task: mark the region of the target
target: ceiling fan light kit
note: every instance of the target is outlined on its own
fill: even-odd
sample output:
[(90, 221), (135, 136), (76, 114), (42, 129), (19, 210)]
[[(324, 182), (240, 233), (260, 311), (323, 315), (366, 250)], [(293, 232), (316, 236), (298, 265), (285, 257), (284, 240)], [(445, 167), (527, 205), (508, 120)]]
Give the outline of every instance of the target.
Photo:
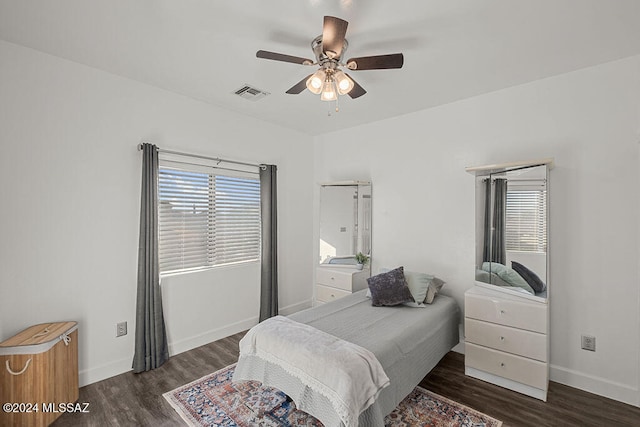
[(315, 95), (320, 94), (320, 99), (324, 101), (336, 101), (339, 95), (348, 95), (354, 100), (367, 92), (354, 80), (340, 69), (341, 66), (353, 71), (402, 68), (404, 60), (402, 53), (352, 58), (343, 63), (342, 58), (349, 45), (345, 38), (348, 22), (332, 16), (324, 16), (323, 34), (312, 40), (311, 47), (316, 58), (315, 62), (309, 59), (267, 51), (260, 50), (255, 54), (259, 58), (306, 65), (316, 65), (320, 68), (314, 73), (308, 76), (285, 92), (289, 94), (299, 94), (306, 88)]
[(326, 72), (322, 69), (317, 70), (306, 82), (306, 86), (308, 90), (315, 94), (320, 94), (322, 91), (324, 83), (326, 79)]
[(327, 79), (324, 84), (323, 87), (320, 99), (323, 101), (333, 101), (337, 99), (337, 95), (334, 82), (331, 80)]
[(337, 86), (338, 94), (343, 95), (348, 94), (354, 87), (354, 83), (345, 73), (338, 69), (334, 74), (334, 78)]

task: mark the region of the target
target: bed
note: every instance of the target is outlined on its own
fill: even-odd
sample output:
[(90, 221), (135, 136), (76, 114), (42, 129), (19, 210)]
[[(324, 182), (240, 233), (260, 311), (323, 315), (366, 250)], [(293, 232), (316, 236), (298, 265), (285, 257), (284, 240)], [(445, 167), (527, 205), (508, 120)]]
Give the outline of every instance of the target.
[[(372, 307), (371, 299), (366, 296), (366, 289), (338, 300), (293, 314), (287, 318), (308, 325), (341, 339), (360, 346), (374, 354), (391, 382), (382, 390), (373, 404), (360, 414), (357, 422), (362, 426), (383, 426), (385, 416), (393, 410), (419, 383), (430, 370), (434, 368), (441, 358), (459, 342), (460, 309), (453, 298), (440, 294), (431, 304), (423, 308), (403, 306), (385, 307)], [(326, 427), (343, 425), (328, 399), (312, 390), (276, 364), (254, 359), (249, 363), (242, 363), (242, 357), (236, 368), (234, 380), (256, 380), (281, 390), (289, 396), (298, 406), (322, 421)]]

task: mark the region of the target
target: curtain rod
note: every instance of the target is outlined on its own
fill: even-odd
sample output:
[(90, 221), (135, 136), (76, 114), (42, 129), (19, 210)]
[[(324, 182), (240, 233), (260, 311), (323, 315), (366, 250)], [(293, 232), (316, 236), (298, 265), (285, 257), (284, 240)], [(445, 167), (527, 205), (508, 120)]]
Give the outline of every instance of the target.
[[(266, 169), (265, 164), (257, 164), (224, 159), (216, 157), (211, 157), (202, 155), (192, 154), (171, 150), (162, 149), (157, 147), (159, 153), (171, 154), (175, 155), (191, 157), (214, 161), (218, 162), (218, 164), (222, 162), (242, 165), (247, 166), (257, 167), (262, 169)], [(142, 143), (138, 145), (138, 150), (142, 150)]]
[[(518, 184), (527, 182), (539, 184), (543, 185), (547, 182), (546, 178), (518, 178), (496, 177), (491, 177), (492, 182), (493, 181), (500, 180), (505, 180), (509, 182), (507, 183), (514, 183)], [(490, 179), (487, 175), (486, 177), (482, 178), (483, 183), (484, 182)]]

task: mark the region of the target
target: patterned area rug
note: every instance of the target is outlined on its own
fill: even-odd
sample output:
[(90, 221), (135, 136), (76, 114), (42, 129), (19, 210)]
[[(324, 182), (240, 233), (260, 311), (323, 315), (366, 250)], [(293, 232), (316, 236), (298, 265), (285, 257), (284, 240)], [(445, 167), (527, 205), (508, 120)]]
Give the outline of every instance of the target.
[[(243, 427), (258, 426), (314, 427), (323, 425), (320, 421), (305, 412), (298, 410), (293, 402), (287, 402), (285, 394), (275, 388), (262, 387), (260, 382), (251, 381), (235, 384), (231, 383), (235, 364), (171, 391), (163, 395), (189, 426), (239, 426)], [(384, 419), (387, 427), (427, 426), (432, 427), (500, 427), (502, 422), (470, 408), (435, 394), (417, 386), (412, 393), (400, 403), (396, 409)]]

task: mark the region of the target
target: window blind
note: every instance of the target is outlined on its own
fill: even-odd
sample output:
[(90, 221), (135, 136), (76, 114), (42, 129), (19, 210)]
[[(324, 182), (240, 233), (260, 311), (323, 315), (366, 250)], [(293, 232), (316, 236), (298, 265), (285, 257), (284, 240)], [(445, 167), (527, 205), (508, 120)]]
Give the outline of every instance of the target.
[(220, 173), (216, 170), (204, 171), (202, 167), (191, 170), (164, 166), (159, 167), (158, 197), (159, 203), (159, 261), (161, 274), (166, 273), (199, 269), (234, 263), (260, 260), (260, 187), (258, 178), (243, 176), (231, 176)]
[(531, 252), (546, 252), (547, 242), (546, 201), (546, 189), (508, 189), (507, 193), (506, 208), (506, 230), (505, 234), (507, 250)]

